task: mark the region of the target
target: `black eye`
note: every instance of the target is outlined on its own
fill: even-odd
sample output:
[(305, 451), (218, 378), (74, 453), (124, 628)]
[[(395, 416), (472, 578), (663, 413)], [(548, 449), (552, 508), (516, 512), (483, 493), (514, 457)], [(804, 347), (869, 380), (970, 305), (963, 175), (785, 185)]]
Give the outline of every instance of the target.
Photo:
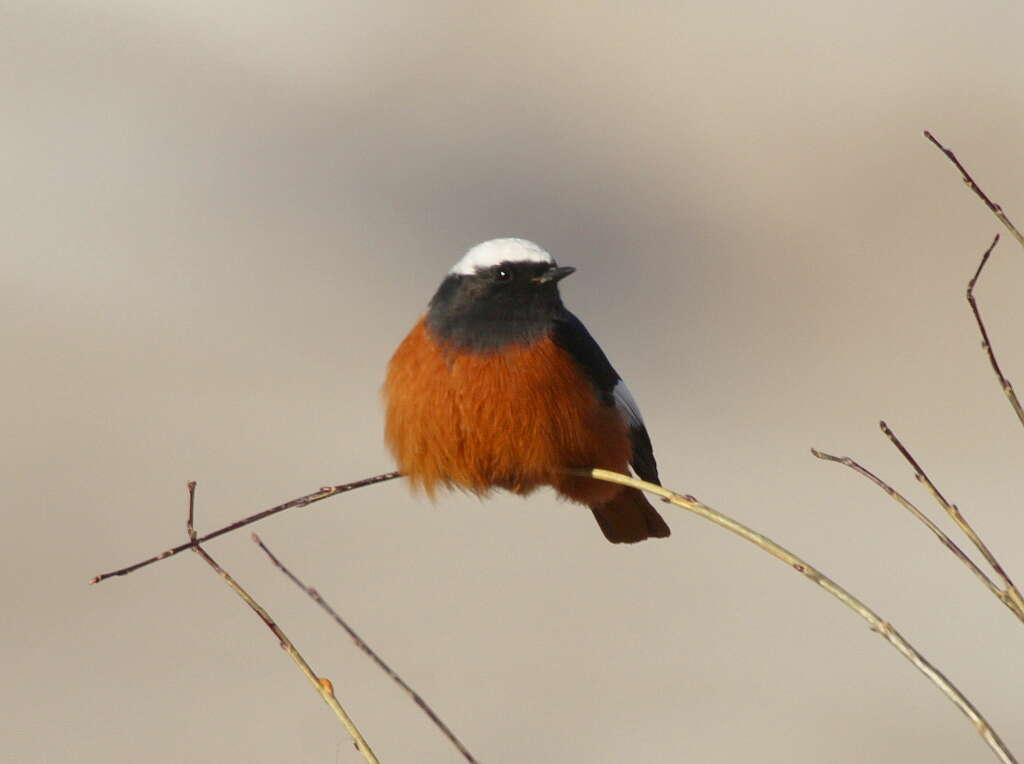
[(496, 281), (502, 282), (506, 282), (512, 280), (513, 276), (512, 271), (506, 268), (497, 268), (494, 273), (494, 277)]

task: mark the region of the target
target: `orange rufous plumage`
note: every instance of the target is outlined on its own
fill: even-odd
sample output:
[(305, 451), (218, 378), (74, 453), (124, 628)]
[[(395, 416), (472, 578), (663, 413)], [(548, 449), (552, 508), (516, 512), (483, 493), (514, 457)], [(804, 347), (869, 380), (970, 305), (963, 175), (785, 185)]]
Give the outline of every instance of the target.
[(573, 359), (547, 336), (531, 344), (512, 344), (495, 353), (463, 353), (436, 340), (422, 318), (398, 348), (390, 363), (384, 391), (387, 409), (386, 439), (402, 471), (414, 486), (432, 495), (440, 487), (457, 487), (482, 495), (497, 487), (522, 495), (548, 484), (565, 498), (590, 506), (607, 537), (614, 541), (635, 541), (654, 535), (667, 535), (668, 528), (639, 492), (589, 478), (567, 475), (564, 468), (602, 468), (626, 473), (633, 450), (626, 422), (616, 407), (604, 404)]

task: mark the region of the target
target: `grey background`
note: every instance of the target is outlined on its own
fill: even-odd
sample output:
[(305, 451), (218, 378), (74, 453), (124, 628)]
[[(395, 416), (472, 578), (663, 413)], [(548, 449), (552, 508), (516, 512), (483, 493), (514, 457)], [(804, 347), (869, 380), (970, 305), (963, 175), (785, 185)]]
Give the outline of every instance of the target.
[[(447, 269), (472, 243), (496, 236), (527, 236), (579, 269), (562, 291), (627, 379), (649, 422), (666, 485), (695, 495), (791, 546), (874, 606), (968, 693), (1017, 752), (1024, 750), (1021, 626), (909, 516), (849, 470), (812, 459), (809, 446), (854, 455), (931, 507), (875, 424), (884, 416), (1017, 575), (1023, 575), (1020, 461), (1024, 440), (984, 358), (962, 292), (997, 224), (920, 132), (927, 127), (958, 151), (991, 195), (1024, 222), (1022, 7), (1009, 2), (515, 3), (12, 1), (0, 10), (4, 229), (0, 339), (4, 360), (2, 622), (1, 732), (8, 761), (357, 762), (346, 736), (252, 614), (191, 554), (90, 589), (87, 578), (184, 540), (184, 481), (199, 480), (199, 527), (206, 530), (312, 489), (388, 470), (378, 393), (387, 360)], [(993, 760), (968, 722), (904, 660), (835, 601), (759, 551), (682, 512), (668, 512), (673, 538), (626, 549), (605, 544), (588, 513), (541, 493), (529, 499), (448, 497), (433, 505), (391, 482), (257, 525), (271, 548), (329, 599), (425, 695), (483, 761), (954, 762)], [(384, 761), (457, 761), (420, 712), (260, 556), (243, 531), (209, 548), (264, 603), (341, 697)], [(1024, 252), (1004, 240), (979, 293), (1008, 374), (1024, 381), (1020, 301)]]

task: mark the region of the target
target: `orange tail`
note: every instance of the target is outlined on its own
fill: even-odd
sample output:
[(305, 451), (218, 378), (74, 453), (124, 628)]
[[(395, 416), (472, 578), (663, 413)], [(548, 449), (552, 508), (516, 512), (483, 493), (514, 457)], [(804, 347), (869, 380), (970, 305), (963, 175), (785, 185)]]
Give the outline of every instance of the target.
[(670, 530), (664, 520), (638, 489), (626, 488), (611, 501), (590, 507), (605, 537), (613, 543), (635, 543), (651, 537), (666, 537), (670, 535)]

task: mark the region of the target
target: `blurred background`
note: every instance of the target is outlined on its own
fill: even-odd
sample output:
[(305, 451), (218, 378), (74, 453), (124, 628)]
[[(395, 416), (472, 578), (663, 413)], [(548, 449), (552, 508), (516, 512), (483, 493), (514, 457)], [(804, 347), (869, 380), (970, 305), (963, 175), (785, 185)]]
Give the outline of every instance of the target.
[[(389, 355), (419, 315), (445, 271), (473, 243), (500, 235), (529, 237), (578, 270), (562, 294), (599, 340), (641, 403), (667, 486), (692, 494), (787, 545), (871, 604), (969, 695), (1011, 746), (1024, 752), (1022, 626), (904, 511), (852, 471), (813, 459), (810, 446), (858, 458), (939, 516), (876, 424), (884, 417), (1009, 568), (1024, 579), (1020, 471), (1024, 434), (997, 386), (962, 295), (998, 224), (921, 133), (928, 128), (957, 152), (989, 194), (1024, 223), (1023, 9), (1007, 2), (557, 3), (118, 0), (7, 1), (2, 12), (4, 219), (0, 337), (4, 360), (4, 502), (2, 735), (8, 761), (358, 762), (348, 738), (256, 617), (192, 554), (90, 588), (88, 578), (184, 541), (185, 480), (197, 479), (200, 531), (327, 485), (390, 470), (378, 393)], [(681, 511), (666, 511), (673, 537), (629, 547), (607, 545), (588, 512), (541, 492), (528, 499), (449, 496), (432, 505), (396, 481), (281, 515), (254, 527), (283, 561), (328, 598), (485, 761), (954, 762), (994, 760), (969, 722), (907, 662), (836, 601), (760, 551)], [(265, 605), (338, 694), (384, 762), (451, 762), (458, 756), (417, 709), (238, 532), (207, 547)], [(977, 291), (1005, 372), (1024, 387), (1023, 252), (1006, 236)]]

